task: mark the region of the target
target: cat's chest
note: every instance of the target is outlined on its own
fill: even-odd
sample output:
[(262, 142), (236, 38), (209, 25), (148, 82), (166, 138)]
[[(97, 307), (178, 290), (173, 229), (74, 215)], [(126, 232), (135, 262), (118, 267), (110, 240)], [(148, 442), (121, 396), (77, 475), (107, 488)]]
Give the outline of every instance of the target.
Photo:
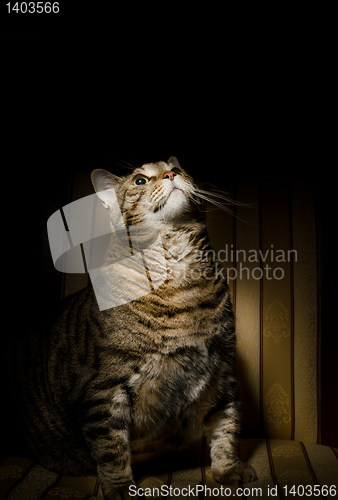
[(134, 426), (139, 432), (143, 432), (156, 422), (158, 426), (166, 426), (170, 421), (170, 425), (182, 419), (183, 415), (192, 407), (204, 400), (216, 367), (211, 366), (207, 350), (195, 349), (180, 354), (164, 356), (160, 354), (152, 355), (145, 361), (138, 373), (133, 375), (128, 384), (133, 394), (133, 406), (132, 410)]

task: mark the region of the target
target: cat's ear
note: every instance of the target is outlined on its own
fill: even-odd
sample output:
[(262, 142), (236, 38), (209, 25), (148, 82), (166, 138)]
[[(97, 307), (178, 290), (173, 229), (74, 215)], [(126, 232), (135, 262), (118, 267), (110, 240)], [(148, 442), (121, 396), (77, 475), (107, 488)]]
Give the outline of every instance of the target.
[(167, 162), (169, 166), (170, 164), (174, 166), (180, 167), (180, 165), (176, 157), (172, 156), (171, 156)]
[(114, 191), (112, 191), (119, 183), (122, 179), (102, 169), (96, 169), (91, 173), (91, 177), (92, 183), (96, 192), (98, 196), (102, 201), (105, 208), (112, 207), (116, 200), (116, 196)]

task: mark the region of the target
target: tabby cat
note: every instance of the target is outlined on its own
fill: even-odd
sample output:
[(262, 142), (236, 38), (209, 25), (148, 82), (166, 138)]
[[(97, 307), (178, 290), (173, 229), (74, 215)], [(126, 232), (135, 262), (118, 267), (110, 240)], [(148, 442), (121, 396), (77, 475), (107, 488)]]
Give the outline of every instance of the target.
[[(128, 488), (133, 482), (132, 464), (155, 457), (164, 452), (180, 451), (206, 434), (210, 443), (212, 475), (217, 482), (227, 484), (247, 483), (256, 480), (255, 470), (237, 458), (236, 447), (239, 437), (238, 388), (234, 365), (235, 351), (234, 321), (228, 286), (216, 269), (214, 259), (198, 258), (211, 250), (200, 204), (203, 194), (173, 156), (168, 161), (146, 164), (124, 177), (117, 177), (102, 169), (92, 171), (92, 181), (98, 196), (112, 217), (115, 192), (126, 228), (155, 228), (161, 238), (167, 275), (163, 283), (139, 298), (109, 309), (100, 310), (92, 287), (86, 288), (66, 299), (48, 334), (26, 336), (11, 362), (21, 383), (14, 389), (20, 422), (26, 444), (33, 457), (44, 467), (68, 474), (98, 476), (106, 500), (129, 497)], [(134, 286), (137, 280), (136, 270), (127, 268), (120, 287)], [(109, 283), (109, 264), (101, 268)], [(112, 247), (107, 250), (106, 261), (111, 254)], [(117, 245), (113, 237), (111, 245)]]

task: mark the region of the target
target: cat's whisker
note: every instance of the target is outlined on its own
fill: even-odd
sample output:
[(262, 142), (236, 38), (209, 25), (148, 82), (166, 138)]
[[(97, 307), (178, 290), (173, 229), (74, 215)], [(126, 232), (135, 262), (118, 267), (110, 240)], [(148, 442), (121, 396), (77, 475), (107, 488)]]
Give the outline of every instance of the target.
[(201, 204), (195, 199), (193, 197), (189, 197), (189, 198), (198, 208), (202, 213), (207, 213), (214, 210), (217, 210), (217, 208), (204, 208), (206, 209), (201, 208)]
[(139, 168), (138, 167), (135, 162), (135, 166), (132, 165), (132, 163), (130, 163), (125, 160), (121, 159), (116, 159), (118, 160), (109, 160), (116, 164), (124, 168), (131, 170), (135, 170), (135, 168)]
[(195, 188), (193, 194), (197, 197), (203, 199), (209, 203), (222, 210), (239, 220), (247, 224), (252, 225), (252, 224), (239, 217), (235, 210), (231, 210), (227, 205), (239, 206), (246, 207), (250, 207), (250, 205), (240, 202), (232, 201), (227, 197), (219, 195), (218, 197), (223, 199), (228, 203), (222, 203), (216, 200), (212, 199), (210, 195), (214, 194), (207, 191)]
[(247, 207), (252, 206), (248, 204), (228, 197), (225, 193), (222, 192), (218, 193), (197, 188), (196, 190), (195, 188), (195, 192), (211, 196), (222, 199), (230, 205), (242, 206)]
[(200, 192), (200, 191), (195, 190), (193, 194), (197, 197), (201, 199), (203, 199), (208, 202), (225, 211), (229, 213), (232, 213), (230, 209), (224, 204), (219, 202), (219, 201), (213, 199), (209, 196)]

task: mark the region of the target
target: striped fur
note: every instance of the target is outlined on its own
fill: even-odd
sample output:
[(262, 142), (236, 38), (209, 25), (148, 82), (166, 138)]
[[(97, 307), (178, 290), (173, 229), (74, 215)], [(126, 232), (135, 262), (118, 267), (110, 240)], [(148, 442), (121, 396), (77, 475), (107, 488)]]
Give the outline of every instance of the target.
[[(102, 170), (93, 171), (92, 178), (95, 189), (112, 216), (113, 207), (107, 189), (114, 186), (125, 223), (130, 227), (150, 227), (158, 230), (163, 244), (167, 277), (162, 285), (138, 299), (107, 310), (99, 310), (93, 290), (89, 287), (66, 299), (49, 332), (26, 337), (9, 362), (16, 373), (14, 390), (25, 441), (34, 458), (47, 468), (78, 475), (98, 475), (105, 496), (108, 500), (128, 496), (128, 486), (133, 483), (132, 464), (168, 452), (183, 449), (206, 433), (210, 441), (213, 476), (220, 483), (237, 483), (255, 480), (255, 473), (251, 467), (240, 462), (235, 452), (239, 433), (238, 392), (234, 363), (235, 351), (234, 323), (228, 287), (217, 271), (213, 260), (195, 258), (210, 249), (206, 230), (191, 177), (181, 169), (175, 158), (165, 163), (146, 164), (125, 178), (117, 178)], [(102, 271), (109, 283), (109, 262), (114, 252), (112, 245), (108, 250)], [(146, 174), (145, 184), (134, 185), (133, 180), (139, 174)], [(129, 282), (132, 287), (135, 275)]]

